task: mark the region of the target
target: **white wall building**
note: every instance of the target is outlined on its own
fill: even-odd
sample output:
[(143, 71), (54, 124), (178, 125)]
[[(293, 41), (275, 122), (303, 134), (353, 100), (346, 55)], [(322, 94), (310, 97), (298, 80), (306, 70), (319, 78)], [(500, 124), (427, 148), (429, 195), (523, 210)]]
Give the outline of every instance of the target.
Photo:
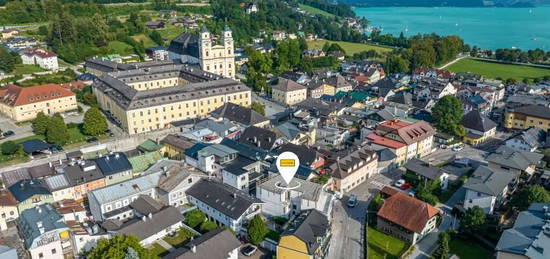
[(199, 45), (199, 62), (202, 70), (230, 78), (235, 78), (235, 61), (234, 44), (232, 36), (232, 32), (226, 25), (222, 31), (221, 41), (223, 45), (214, 45), (212, 35), (204, 27), (200, 34)]
[(33, 49), (35, 50), (28, 51), (21, 54), (22, 62), (23, 64), (32, 65), (37, 65), (42, 68), (50, 70), (56, 70), (60, 67), (58, 65), (57, 54), (40, 49)]

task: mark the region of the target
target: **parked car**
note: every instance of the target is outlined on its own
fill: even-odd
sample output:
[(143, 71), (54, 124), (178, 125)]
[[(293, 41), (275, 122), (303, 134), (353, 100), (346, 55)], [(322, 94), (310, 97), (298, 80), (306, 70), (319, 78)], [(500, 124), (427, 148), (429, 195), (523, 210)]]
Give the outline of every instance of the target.
[(247, 244), (241, 249), (241, 253), (246, 256), (250, 256), (254, 254), (257, 250), (257, 247), (251, 244)]
[(352, 194), (348, 200), (347, 206), (351, 208), (355, 207), (356, 206), (358, 201), (357, 200), (357, 196), (354, 194)]
[(3, 134), (4, 137), (7, 137), (15, 135), (15, 132), (11, 130), (9, 130), (5, 132)]
[(395, 186), (399, 188), (403, 185), (405, 184), (405, 180), (403, 179), (401, 179), (397, 181), (394, 183), (394, 187)]
[(443, 149), (447, 149), (449, 147), (447, 145), (443, 144), (439, 146), (441, 147), (439, 148)]
[(464, 147), (464, 145), (458, 145), (452, 148), (454, 149), (451, 150), (456, 151), (461, 151)]
[(399, 188), (402, 190), (407, 190), (411, 188), (412, 188), (412, 184), (408, 182), (406, 182), (402, 184)]

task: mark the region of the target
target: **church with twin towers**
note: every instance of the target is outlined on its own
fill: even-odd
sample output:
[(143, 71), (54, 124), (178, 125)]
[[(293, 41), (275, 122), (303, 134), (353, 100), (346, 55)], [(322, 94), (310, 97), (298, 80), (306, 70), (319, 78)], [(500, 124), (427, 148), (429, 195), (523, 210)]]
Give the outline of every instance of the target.
[(168, 48), (169, 58), (180, 63), (200, 66), (202, 70), (223, 76), (229, 78), (235, 78), (235, 65), (234, 42), (231, 29), (226, 25), (223, 29), (218, 41), (203, 25), (201, 32), (197, 35), (192, 33), (183, 33), (176, 37), (171, 43)]

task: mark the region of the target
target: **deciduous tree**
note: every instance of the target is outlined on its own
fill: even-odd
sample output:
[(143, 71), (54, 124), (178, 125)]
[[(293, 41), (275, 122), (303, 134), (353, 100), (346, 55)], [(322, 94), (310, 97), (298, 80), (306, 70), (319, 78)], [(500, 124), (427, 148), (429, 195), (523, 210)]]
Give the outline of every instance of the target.
[(135, 256), (136, 254), (141, 258), (157, 258), (151, 251), (143, 247), (137, 237), (130, 235), (117, 235), (109, 239), (100, 239), (97, 243), (96, 247), (85, 254), (86, 258), (91, 259), (102, 259), (106, 258), (115, 259), (123, 259), (128, 257), (126, 256)]
[(45, 135), (48, 123), (49, 123), (50, 117), (49, 117), (42, 112), (39, 112), (36, 117), (31, 123), (32, 123), (32, 128), (34, 133), (38, 135)]
[(90, 107), (92, 108), (88, 109), (84, 115), (83, 123), (83, 127), (84, 133), (89, 135), (96, 136), (100, 135), (106, 132), (108, 128), (107, 122), (105, 118), (102, 113), (101, 113), (97, 107)]
[(469, 233), (470, 234), (475, 233), (481, 230), (482, 230), (483, 227), (485, 223), (486, 217), (484, 211), (480, 207), (476, 206), (475, 206), (471, 208), (468, 208), (465, 214), (461, 219), (460, 224), (460, 228), (461, 232)]
[(520, 210), (525, 210), (533, 203), (546, 203), (550, 202), (550, 193), (543, 187), (539, 185), (533, 185), (523, 189), (520, 193), (515, 196), (513, 200), (512, 205)]
[(185, 214), (185, 223), (189, 226), (193, 228), (195, 228), (205, 221), (206, 219), (206, 215), (205, 217), (204, 213), (199, 210), (195, 209), (195, 210), (190, 211)]
[(248, 237), (251, 243), (257, 245), (261, 243), (269, 231), (265, 224), (265, 223), (261, 216), (257, 214), (252, 219), (249, 223), (248, 228)]
[(465, 128), (460, 124), (463, 115), (463, 111), (462, 104), (458, 98), (451, 96), (445, 96), (437, 102), (432, 110), (432, 114), (433, 120), (437, 128), (442, 131), (451, 134), (458, 136), (463, 136), (465, 133)]
[(46, 139), (49, 143), (62, 146), (63, 145), (67, 143), (70, 137), (69, 135), (67, 126), (63, 120), (63, 119), (59, 114), (55, 114), (49, 121), (47, 126), (46, 135)]

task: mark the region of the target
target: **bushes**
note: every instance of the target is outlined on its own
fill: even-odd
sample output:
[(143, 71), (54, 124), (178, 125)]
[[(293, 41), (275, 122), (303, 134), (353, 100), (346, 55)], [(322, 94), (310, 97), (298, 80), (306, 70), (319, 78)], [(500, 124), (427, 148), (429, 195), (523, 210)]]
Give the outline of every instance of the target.
[(2, 154), (7, 155), (12, 155), (16, 153), (22, 146), (15, 143), (16, 142), (11, 141), (7, 141), (3, 143), (2, 143), (0, 147)]
[(190, 211), (185, 214), (185, 224), (193, 228), (195, 228), (203, 223), (206, 219), (206, 217), (204, 213), (199, 210), (195, 209), (195, 210)]
[(213, 230), (217, 228), (218, 227), (215, 222), (208, 220), (206, 221), (205, 221), (200, 225), (200, 229), (199, 227), (201, 233), (205, 233)]

